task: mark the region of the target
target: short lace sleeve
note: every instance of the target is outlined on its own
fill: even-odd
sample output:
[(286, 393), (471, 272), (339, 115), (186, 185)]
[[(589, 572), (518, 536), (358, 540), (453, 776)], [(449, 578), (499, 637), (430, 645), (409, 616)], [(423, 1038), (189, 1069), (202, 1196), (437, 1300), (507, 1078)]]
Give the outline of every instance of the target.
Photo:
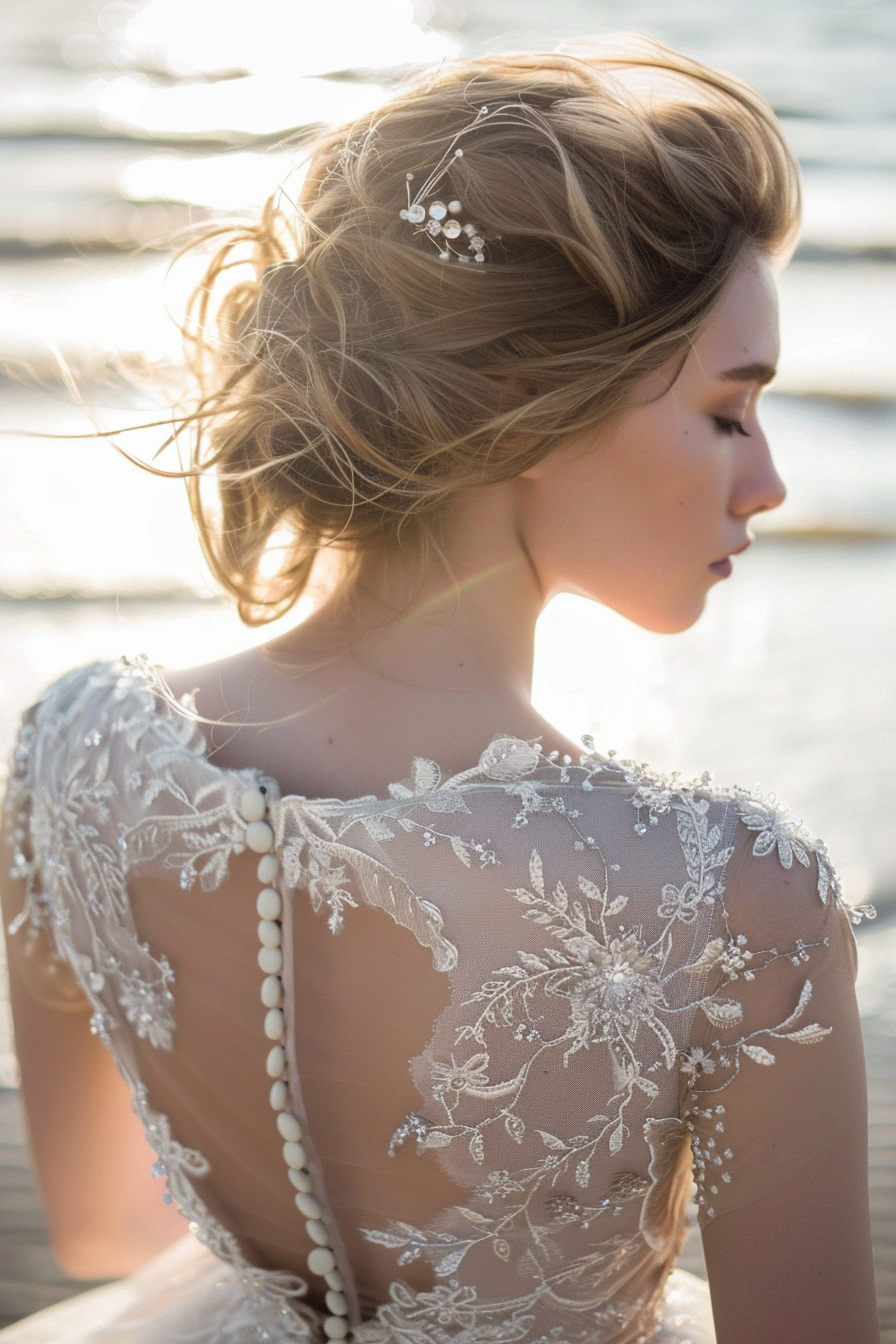
[(70, 965), (56, 950), (40, 889), (39, 866), (32, 841), (32, 742), (35, 729), (30, 711), (23, 720), (10, 762), (4, 805), (4, 835), (9, 861), (8, 876), (23, 887), (25, 901), (8, 926), (7, 956), (31, 998), (45, 1007), (63, 1011), (83, 1011), (89, 1008), (89, 1001)]
[(729, 869), (724, 934), (708, 944), (703, 955), (713, 999), (711, 1011), (699, 1015), (683, 1070), (682, 1114), (691, 1131), (701, 1224), (763, 1196), (826, 1148), (833, 1151), (848, 1138), (837, 1100), (865, 1096), (864, 1061), (855, 992), (857, 959), (849, 912), (839, 899), (839, 888), (824, 846), (812, 841), (775, 811), (742, 800), (734, 853)]
[[(7, 832), (13, 852), (12, 876), (23, 881), (27, 899), (10, 932), (21, 935), (29, 980), (41, 986), (52, 968), (68, 964), (94, 1009), (94, 1029), (105, 1039), (122, 1014), (138, 1035), (157, 1046), (170, 1047), (173, 1024), (170, 966), (139, 940), (130, 909), (126, 884), (133, 873), (173, 877), (185, 891), (195, 886), (211, 892), (225, 880), (231, 856), (243, 850), (245, 825), (238, 808), (240, 791), (260, 778), (257, 771), (220, 772), (209, 765), (194, 715), (166, 706), (164, 692), (144, 660), (78, 668), (56, 682), (26, 716), (14, 751), (6, 807)], [(68, 975), (65, 983), (82, 1004), (85, 1000)]]

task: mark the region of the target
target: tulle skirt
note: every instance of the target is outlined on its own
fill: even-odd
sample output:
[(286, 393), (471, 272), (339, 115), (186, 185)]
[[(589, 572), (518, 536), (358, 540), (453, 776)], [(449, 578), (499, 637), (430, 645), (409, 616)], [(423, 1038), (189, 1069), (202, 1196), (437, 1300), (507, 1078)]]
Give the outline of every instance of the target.
[[(285, 1344), (289, 1341), (323, 1339), (316, 1313), (303, 1305), (291, 1305), (269, 1294), (259, 1294), (257, 1281), (222, 1263), (193, 1237), (187, 1235), (125, 1280), (89, 1291), (36, 1314), (0, 1331), (0, 1344)], [(716, 1344), (707, 1284), (685, 1271), (673, 1271), (666, 1288), (662, 1325), (651, 1344)]]

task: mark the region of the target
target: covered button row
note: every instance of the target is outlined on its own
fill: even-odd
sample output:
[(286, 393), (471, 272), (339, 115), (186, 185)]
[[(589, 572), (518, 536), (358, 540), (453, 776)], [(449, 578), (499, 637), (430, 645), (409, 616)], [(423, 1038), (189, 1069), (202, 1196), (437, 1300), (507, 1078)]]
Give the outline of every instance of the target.
[[(327, 1282), (328, 1288), (325, 1299), (330, 1316), (324, 1320), (323, 1327), (328, 1339), (345, 1339), (349, 1331), (347, 1319), (348, 1307), (343, 1291), (343, 1280), (338, 1271), (335, 1255), (329, 1245), (329, 1235), (323, 1219), (321, 1205), (313, 1193), (313, 1183), (307, 1168), (307, 1156), (303, 1145), (301, 1125), (294, 1115), (282, 1109), (277, 1116), (277, 1127), (284, 1140), (283, 1155), (291, 1182), (296, 1189), (295, 1204), (304, 1218), (307, 1235), (317, 1244), (307, 1257), (308, 1268)], [(280, 1100), (280, 1093), (272, 1100)]]
[(329, 1315), (323, 1322), (323, 1330), (328, 1339), (343, 1340), (349, 1336), (348, 1310), (343, 1283), (322, 1217), (322, 1208), (313, 1191), (313, 1181), (308, 1170), (300, 1123), (292, 1112), (288, 1085), (283, 1075), (286, 1070), (284, 999), (281, 975), (283, 966), (281, 917), (283, 900), (273, 885), (279, 866), (274, 850), (273, 830), (266, 821), (267, 799), (261, 789), (247, 789), (240, 799), (240, 812), (247, 824), (246, 841), (248, 847), (261, 855), (257, 871), (259, 880), (265, 884), (256, 901), (260, 947), (258, 962), (265, 975), (261, 990), (262, 1003), (267, 1010), (264, 1023), (265, 1035), (274, 1042), (266, 1060), (267, 1073), (273, 1078), (270, 1101), (277, 1114), (277, 1127), (283, 1142), (283, 1154), (290, 1180), (296, 1190), (295, 1203), (305, 1222), (307, 1234), (316, 1244), (308, 1256), (308, 1270), (324, 1279), (327, 1285), (325, 1300)]

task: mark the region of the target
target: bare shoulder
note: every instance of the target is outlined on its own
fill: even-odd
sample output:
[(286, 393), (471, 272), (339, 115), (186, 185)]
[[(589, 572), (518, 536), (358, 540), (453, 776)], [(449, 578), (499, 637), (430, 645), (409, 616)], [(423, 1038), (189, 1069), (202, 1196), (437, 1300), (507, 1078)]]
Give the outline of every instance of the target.
[(253, 687), (264, 664), (258, 650), (251, 649), (208, 663), (182, 668), (161, 670), (164, 681), (178, 699), (195, 694), (198, 712), (206, 717), (218, 719), (245, 710), (252, 698)]
[(433, 690), (401, 678), (379, 676), (349, 655), (332, 657), (316, 648), (290, 649), (290, 657), (275, 643), (203, 665), (163, 673), (166, 683), (177, 697), (193, 693), (209, 746), (209, 758), (225, 767), (258, 767), (279, 781), (282, 789), (307, 796), (349, 798), (371, 793), (383, 795), (390, 784), (408, 777), (415, 756), (437, 761), (445, 776), (471, 768), (495, 736), (538, 739), (545, 751), (556, 750), (576, 758), (581, 748), (570, 742), (523, 700), (481, 692), (462, 694)]

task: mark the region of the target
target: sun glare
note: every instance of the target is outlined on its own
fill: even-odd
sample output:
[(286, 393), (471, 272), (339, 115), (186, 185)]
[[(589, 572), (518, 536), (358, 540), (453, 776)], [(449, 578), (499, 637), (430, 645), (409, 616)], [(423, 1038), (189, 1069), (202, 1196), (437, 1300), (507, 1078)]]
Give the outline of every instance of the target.
[(218, 0), (212, 9), (205, 0), (150, 0), (124, 28), (124, 40), (177, 75), (195, 75), (244, 70), (271, 79), (316, 76), (349, 69), (373, 69), (395, 67), (410, 63), (440, 61), (448, 52), (451, 43), (440, 33), (422, 30), (414, 23), (414, 8), (410, 0), (338, 0), (325, 4), (300, 0), (258, 0), (249, 8), (240, 0)]

